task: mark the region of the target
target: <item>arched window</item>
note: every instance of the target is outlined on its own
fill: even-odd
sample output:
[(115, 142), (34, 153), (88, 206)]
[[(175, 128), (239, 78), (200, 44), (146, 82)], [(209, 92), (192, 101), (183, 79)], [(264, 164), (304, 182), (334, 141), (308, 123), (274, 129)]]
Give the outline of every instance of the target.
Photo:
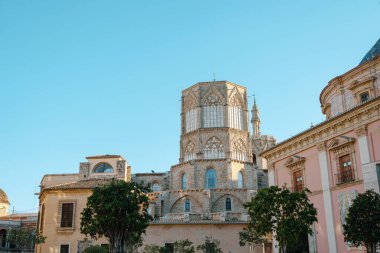
[(214, 169), (208, 169), (206, 173), (206, 189), (211, 189), (216, 188), (216, 173)]
[(226, 211), (231, 211), (232, 209), (231, 200), (228, 196), (228, 198), (226, 198), (225, 203)]
[(188, 132), (196, 130), (198, 127), (198, 111), (197, 104), (196, 100), (194, 96), (189, 96), (185, 101), (185, 108), (184, 108), (186, 112), (185, 113), (185, 132), (188, 133)]
[(189, 199), (186, 199), (185, 202), (185, 209), (184, 207), (185, 211), (184, 209), (185, 212), (190, 212), (191, 208), (191, 203)]
[(214, 136), (207, 140), (207, 141), (204, 148), (204, 158), (207, 159), (213, 159), (224, 158), (225, 156), (224, 150), (224, 146), (221, 140), (218, 138)]
[(232, 146), (233, 151), (232, 154), (232, 158), (235, 160), (243, 161), (247, 161), (247, 150), (245, 145), (242, 139), (237, 139), (233, 144), (233, 148)]
[(220, 97), (215, 94), (211, 94), (205, 99), (203, 107), (203, 122), (204, 128), (217, 127), (223, 127), (224, 125), (224, 115), (222, 101)]
[(161, 190), (161, 188), (159, 184), (158, 183), (154, 183), (152, 187), (152, 191), (155, 192), (157, 192)]
[(195, 144), (191, 141), (190, 140), (186, 146), (184, 158), (185, 163), (187, 161), (189, 161), (195, 159), (196, 155), (195, 154)]
[(242, 130), (245, 130), (244, 116), (244, 112), (242, 108), (241, 100), (237, 92), (231, 99), (230, 101), (230, 105), (228, 107), (228, 123), (229, 127)]
[(97, 167), (94, 168), (94, 172), (97, 173), (113, 173), (113, 169), (112, 166), (107, 163), (101, 163), (95, 166)]
[(186, 190), (187, 186), (187, 178), (185, 172), (182, 176), (182, 190)]
[(243, 175), (241, 171), (239, 171), (238, 174), (238, 179), (237, 184), (238, 188), (243, 188)]

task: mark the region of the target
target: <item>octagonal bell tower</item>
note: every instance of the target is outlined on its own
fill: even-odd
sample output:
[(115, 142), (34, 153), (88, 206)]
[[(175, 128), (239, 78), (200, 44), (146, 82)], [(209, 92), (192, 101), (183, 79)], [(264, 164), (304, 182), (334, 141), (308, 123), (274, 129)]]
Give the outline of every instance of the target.
[(200, 82), (182, 91), (180, 153), (179, 164), (172, 167), (172, 189), (181, 189), (238, 188), (255, 188), (255, 178), (252, 167), (252, 159), (248, 126), (247, 91), (245, 87), (226, 81), (214, 81), (212, 82)]

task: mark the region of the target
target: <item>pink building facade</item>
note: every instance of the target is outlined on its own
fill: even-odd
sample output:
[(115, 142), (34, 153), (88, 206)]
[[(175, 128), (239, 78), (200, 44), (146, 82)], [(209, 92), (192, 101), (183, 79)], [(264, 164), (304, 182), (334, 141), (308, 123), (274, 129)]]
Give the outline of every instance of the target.
[[(296, 191), (307, 188), (311, 191), (309, 197), (318, 211), (318, 222), (313, 225), (314, 235), (308, 237), (309, 253), (319, 252), (323, 253), (364, 252), (364, 248), (357, 248), (344, 241), (342, 229), (348, 209), (356, 195), (370, 188), (379, 193), (380, 167), (380, 44), (379, 39), (358, 66), (331, 80), (320, 94), (322, 113), (326, 115), (327, 120), (280, 143), (261, 154), (267, 162), (269, 185), (286, 186)], [(273, 246), (273, 252), (279, 252), (274, 241)]]

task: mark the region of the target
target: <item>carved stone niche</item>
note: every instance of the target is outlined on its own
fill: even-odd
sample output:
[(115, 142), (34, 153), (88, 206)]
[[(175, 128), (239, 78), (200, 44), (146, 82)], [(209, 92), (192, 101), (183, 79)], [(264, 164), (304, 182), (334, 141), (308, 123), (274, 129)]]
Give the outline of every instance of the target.
[(89, 174), (90, 163), (86, 162), (81, 162), (80, 165), (79, 175), (80, 173), (80, 179), (84, 179), (88, 178)]

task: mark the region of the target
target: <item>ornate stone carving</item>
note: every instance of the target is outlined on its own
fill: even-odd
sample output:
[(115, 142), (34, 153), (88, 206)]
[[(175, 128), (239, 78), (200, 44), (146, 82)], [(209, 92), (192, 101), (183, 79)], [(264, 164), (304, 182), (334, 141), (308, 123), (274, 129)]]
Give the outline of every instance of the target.
[(367, 125), (365, 125), (360, 127), (356, 129), (355, 128), (355, 132), (358, 137), (361, 136), (368, 134), (367, 133)]
[(193, 96), (195, 95), (189, 95), (185, 100), (185, 111), (191, 111), (189, 110), (193, 109), (197, 107), (197, 102), (195, 97)]
[(204, 150), (209, 151), (213, 150), (224, 151), (224, 146), (221, 140), (218, 138), (214, 136), (207, 140)]
[(300, 156), (291, 156), (293, 157), (289, 158), (285, 164), (285, 166), (291, 170), (305, 169), (305, 158)]
[(319, 142), (321, 143), (317, 143), (316, 146), (317, 150), (320, 151), (320, 152), (325, 150), (326, 148), (325, 143), (323, 142)]
[(241, 99), (238, 94), (239, 93), (235, 93), (230, 100), (230, 105), (234, 107), (237, 107), (242, 108)]
[(213, 94), (208, 95), (206, 99), (204, 101), (204, 105), (209, 106), (211, 106), (222, 105), (222, 101), (220, 97), (218, 95), (211, 93)]
[(236, 140), (233, 144), (233, 151), (237, 151), (239, 152), (246, 153), (246, 147), (242, 139), (240, 139)]
[(195, 144), (191, 141), (189, 141), (187, 145), (186, 144), (184, 159), (185, 162), (190, 160), (195, 159), (196, 156), (195, 151)]
[(206, 143), (204, 147), (204, 158), (207, 159), (225, 158), (224, 146), (221, 140), (218, 138), (214, 136), (210, 138), (209, 138)]

